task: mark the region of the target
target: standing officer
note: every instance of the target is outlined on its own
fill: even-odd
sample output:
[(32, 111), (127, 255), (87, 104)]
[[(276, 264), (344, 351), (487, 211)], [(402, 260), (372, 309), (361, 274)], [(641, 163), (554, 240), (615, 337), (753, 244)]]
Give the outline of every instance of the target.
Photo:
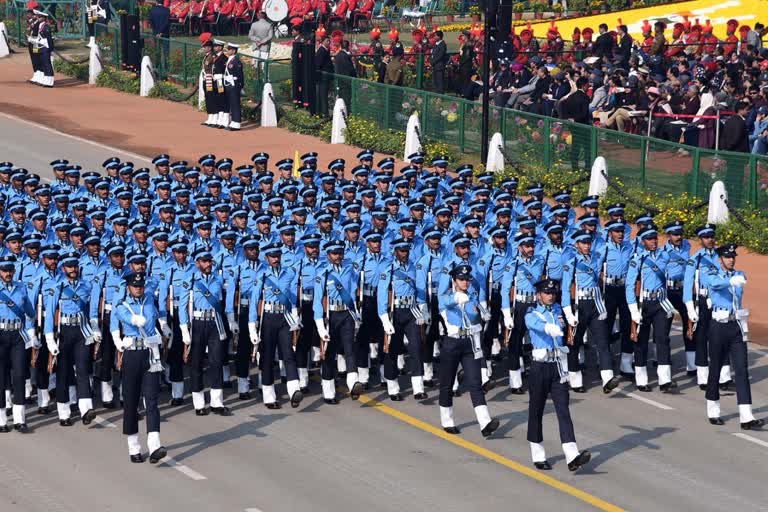
[[(0, 257), (0, 432), (9, 432), (6, 414), (6, 396), (3, 391), (10, 387), (13, 393), (12, 402), (14, 429), (22, 433), (27, 432), (25, 401), (25, 376), (28, 366), (26, 350), (30, 348), (36, 351), (40, 345), (34, 326), (35, 311), (23, 283), (13, 279), (16, 268), (16, 258), (12, 255)], [(10, 376), (10, 382), (6, 379)]]
[[(683, 299), (684, 276), (690, 252), (690, 243), (683, 238), (683, 223), (679, 221), (674, 221), (667, 224), (663, 228), (667, 236), (667, 240), (662, 250), (669, 254), (669, 263), (666, 270), (666, 282), (668, 299), (680, 316), (682, 326), (685, 354), (687, 376), (696, 376), (695, 353), (695, 345), (687, 329), (688, 321), (688, 315)], [(667, 324), (666, 334), (669, 339), (673, 318), (669, 317)]]
[(287, 379), (286, 386), (292, 408), (298, 407), (303, 398), (299, 383), (295, 356), (291, 341), (292, 333), (300, 328), (296, 294), (297, 278), (295, 269), (281, 266), (282, 245), (278, 242), (263, 245), (260, 252), (265, 255), (267, 265), (263, 267), (251, 292), (248, 319), (248, 328), (252, 344), (257, 346), (262, 343), (259, 362), (262, 378), (262, 394), (265, 405), (270, 409), (280, 409), (274, 386), (274, 363), (277, 350), (282, 355)]
[[(568, 341), (570, 345), (568, 357), (569, 377), (571, 388), (574, 392), (582, 393), (586, 391), (584, 387), (581, 366), (579, 360), (579, 351), (583, 345), (583, 339), (587, 329), (589, 329), (590, 339), (596, 341), (601, 377), (604, 393), (609, 393), (618, 386), (619, 380), (613, 372), (606, 311), (599, 284), (602, 261), (592, 254), (592, 235), (580, 229), (573, 234), (577, 254), (563, 266), (563, 287), (562, 308), (567, 322), (573, 330), (573, 339)], [(573, 283), (573, 295), (569, 292)]]
[[(632, 320), (639, 328), (635, 350), (635, 372), (636, 384), (639, 391), (650, 392), (652, 388), (648, 385), (647, 364), (649, 339), (652, 326), (658, 359), (658, 376), (660, 391), (671, 394), (677, 387), (677, 383), (671, 378), (670, 358), (671, 354), (669, 340), (666, 334), (667, 319), (673, 314), (673, 308), (666, 295), (666, 269), (669, 263), (669, 255), (665, 252), (658, 250), (658, 237), (656, 227), (651, 224), (639, 230), (637, 236), (640, 241), (638, 247), (630, 263), (625, 286), (626, 297)], [(639, 281), (640, 294), (636, 295), (636, 285)]]
[(172, 258), (164, 272), (165, 279), (160, 286), (166, 290), (168, 321), (171, 332), (168, 343), (166, 360), (168, 367), (168, 379), (171, 384), (171, 406), (179, 406), (184, 404), (184, 344), (181, 339), (181, 335), (179, 318), (180, 300), (185, 283), (191, 283), (191, 275), (194, 271), (194, 267), (188, 259), (188, 238), (178, 237), (169, 242)]
[(418, 326), (423, 324), (429, 313), (427, 308), (425, 289), (416, 286), (416, 267), (410, 260), (410, 243), (403, 239), (397, 239), (392, 242), (393, 256), (391, 262), (384, 262), (379, 269), (380, 274), (377, 291), (377, 309), (385, 334), (389, 339), (384, 341), (384, 372), (390, 399), (394, 401), (402, 401), (397, 377), (397, 359), (399, 354), (404, 353), (406, 349), (403, 338), (407, 336), (411, 380), (415, 400), (424, 400), (428, 398), (423, 386), (423, 365), (421, 355), (422, 336)]
[(729, 244), (718, 248), (717, 253), (720, 258), (720, 268), (709, 270), (704, 278), (711, 293), (712, 313), (710, 332), (710, 348), (709, 371), (706, 391), (707, 413), (710, 423), (714, 425), (723, 425), (724, 421), (720, 418), (719, 387), (718, 383), (721, 365), (730, 357), (733, 365), (741, 430), (750, 430), (764, 426), (764, 420), (754, 418), (752, 411), (752, 401), (749, 377), (747, 348), (746, 343), (748, 339), (747, 310), (742, 308), (743, 287), (746, 283), (744, 272), (735, 270), (736, 252), (737, 245)]
[[(229, 408), (223, 405), (223, 365), (225, 345), (221, 342), (226, 338), (223, 313), (223, 283), (221, 277), (212, 272), (213, 256), (208, 249), (201, 247), (192, 256), (198, 270), (191, 272), (191, 282), (183, 281), (179, 299), (178, 320), (182, 341), (186, 346), (184, 355), (185, 363), (191, 364), (191, 382), (193, 404), (197, 416), (206, 416), (210, 412), (223, 416), (231, 415)], [(208, 378), (210, 385), (210, 410), (206, 407), (204, 391), (203, 369), (206, 350), (208, 362)]]
[(511, 394), (523, 394), (521, 362), (523, 350), (523, 339), (527, 331), (524, 315), (528, 309), (536, 303), (534, 284), (542, 277), (544, 261), (540, 256), (534, 254), (535, 240), (534, 235), (527, 233), (520, 233), (514, 238), (518, 248), (517, 256), (506, 266), (501, 291), (501, 307), (508, 339), (509, 385)]
[(543, 439), (542, 422), (547, 398), (551, 395), (558, 421), (563, 451), (570, 471), (576, 471), (591, 460), (591, 453), (586, 450), (579, 452), (569, 409), (567, 348), (563, 346), (562, 309), (555, 301), (560, 288), (555, 280), (545, 279), (534, 284), (538, 303), (529, 309), (525, 316), (525, 323), (528, 327), (533, 348), (531, 368), (529, 378), (529, 413), (527, 438), (530, 444), (532, 459), (536, 468), (542, 470), (551, 470), (551, 465), (547, 460), (545, 450), (542, 444)]
[(351, 398), (356, 401), (364, 389), (358, 378), (355, 353), (355, 335), (360, 322), (360, 316), (355, 299), (357, 292), (359, 276), (352, 265), (343, 265), (344, 247), (343, 242), (337, 240), (326, 243), (324, 247), (327, 259), (325, 266), (316, 276), (314, 286), (313, 309), (314, 322), (324, 348), (321, 352), (321, 368), (322, 388), (325, 404), (338, 404), (335, 389), (336, 365), (336, 354), (343, 348), (347, 371), (346, 379)]
[(633, 252), (633, 247), (631, 242), (625, 238), (627, 226), (623, 221), (615, 220), (606, 223), (604, 227), (606, 234), (607, 241), (601, 255), (603, 280), (603, 294), (605, 301), (607, 317), (606, 321), (610, 333), (613, 329), (617, 313), (619, 318), (619, 333), (621, 348), (620, 375), (634, 379), (634, 370), (632, 366), (634, 351), (634, 344), (630, 338), (630, 314), (627, 304), (625, 287), (626, 277)]
[(452, 434), (460, 434), (459, 429), (455, 425), (453, 410), (453, 397), (452, 388), (460, 362), (464, 371), (464, 380), (469, 390), (476, 417), (484, 437), (489, 437), (499, 426), (499, 420), (490, 416), (482, 388), (480, 371), (483, 364), (483, 350), (481, 346), (482, 319), (480, 313), (482, 309), (481, 303), (484, 299), (481, 285), (472, 275), (471, 268), (467, 265), (458, 265), (452, 269), (450, 275), (453, 281), (451, 289), (439, 297), (439, 307), (446, 331), (441, 348), (440, 383), (440, 395), (439, 399), (441, 424), (446, 432)]
[(228, 113), (224, 115), (224, 122), (222, 126), (229, 131), (239, 131), (241, 127), (241, 93), (244, 86), (244, 79), (242, 63), (237, 55), (239, 45), (232, 43), (228, 43), (224, 53), (227, 57), (223, 75), (225, 96), (228, 107)]
[(144, 292), (145, 284), (144, 273), (129, 273), (125, 279), (128, 294), (115, 305), (115, 314), (123, 335), (116, 348), (121, 354), (121, 379), (124, 408), (123, 425), (123, 434), (128, 436), (127, 440), (131, 463), (140, 463), (144, 461), (138, 435), (138, 409), (140, 400), (143, 396), (146, 410), (147, 432), (147, 444), (150, 456), (150, 463), (156, 463), (167, 455), (167, 451), (160, 441), (160, 415), (158, 405), (162, 367), (160, 356), (161, 337), (156, 327), (159, 315), (153, 296)]
[(44, 327), (46, 342), (56, 370), (56, 389), (57, 407), (61, 426), (71, 426), (68, 388), (67, 383), (76, 380), (78, 404), (83, 425), (89, 425), (96, 416), (93, 406), (90, 378), (91, 360), (91, 345), (95, 340), (98, 344), (98, 334), (92, 331), (86, 318), (88, 310), (87, 301), (92, 292), (92, 284), (79, 278), (79, 255), (73, 251), (61, 255), (61, 267), (63, 275), (59, 279), (54, 288), (46, 290), (45, 308), (48, 313), (45, 318)]

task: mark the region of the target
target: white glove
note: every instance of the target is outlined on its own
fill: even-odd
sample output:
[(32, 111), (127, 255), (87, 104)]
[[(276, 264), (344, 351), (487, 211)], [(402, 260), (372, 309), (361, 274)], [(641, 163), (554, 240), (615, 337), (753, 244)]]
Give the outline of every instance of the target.
[(302, 326), (297, 308), (292, 308), (290, 312), (289, 330), (292, 332), (299, 330)]
[(58, 355), (59, 351), (58, 344), (55, 340), (53, 333), (45, 333), (46, 344), (48, 349), (50, 353), (54, 356)]
[(501, 310), (504, 318), (504, 324), (505, 328), (509, 330), (513, 329), (514, 325), (514, 323), (513, 318), (511, 314), (511, 310), (509, 308), (505, 308)]
[(188, 324), (182, 324), (180, 326), (179, 325), (182, 337), (182, 342), (187, 345), (191, 345), (191, 335), (190, 333)]
[(133, 325), (139, 328), (143, 328), (146, 323), (146, 319), (144, 316), (140, 315), (131, 315), (130, 322)]
[(740, 287), (746, 284), (746, 280), (744, 276), (742, 275), (736, 275), (730, 278), (730, 285), (734, 287)]
[(41, 345), (36, 332), (35, 328), (26, 329), (26, 333), (28, 338), (28, 342), (25, 346), (25, 349), (34, 348), (40, 348)]
[(121, 338), (119, 329), (114, 331), (111, 331), (111, 335), (113, 340), (113, 343), (117, 349), (121, 352), (124, 350), (124, 340)]
[(563, 308), (563, 311), (567, 322), (570, 326), (575, 328), (577, 325), (578, 321), (574, 314), (573, 313), (572, 308), (571, 306), (567, 306)]
[(689, 319), (692, 323), (697, 323), (699, 318), (694, 305), (693, 301), (689, 301), (685, 303), (685, 304)]
[(258, 345), (260, 341), (259, 336), (258, 330), (255, 322), (248, 322), (248, 328), (249, 336), (250, 340), (253, 345)]
[(631, 316), (632, 321), (639, 325), (641, 324), (642, 320), (642, 316), (637, 303), (633, 303), (628, 305)]
[(425, 302), (424, 304), (420, 304), (418, 307), (421, 314), (424, 320), (424, 323), (427, 324), (429, 323), (430, 315), (429, 308), (428, 306)]
[(98, 319), (93, 318), (89, 320), (89, 324), (91, 328), (94, 332), (98, 331), (100, 332), (99, 324), (98, 323)]
[(172, 331), (165, 318), (161, 318), (158, 320), (160, 327), (160, 329), (162, 336), (170, 340), (171, 339), (173, 334)]
[(384, 330), (386, 334), (391, 336), (395, 333), (395, 329), (389, 318), (388, 314), (383, 314), (379, 316), (382, 323)]
[(490, 309), (486, 301), (481, 301), (479, 304), (479, 308), (478, 308), (482, 321), (487, 322), (491, 320), (491, 316)]
[(229, 326), (230, 331), (234, 334), (239, 334), (239, 326), (235, 319), (234, 313), (227, 313), (227, 318)]
[(315, 319), (315, 323), (319, 336), (323, 341), (328, 342), (330, 341), (330, 335), (327, 329), (323, 320), (321, 319)]
[(560, 337), (564, 335), (562, 328), (558, 324), (552, 323), (548, 323), (544, 325), (544, 330), (547, 335), (555, 337)]
[(92, 333), (92, 338), (94, 343), (101, 343), (102, 339), (102, 336), (100, 331), (98, 330), (94, 330)]
[(469, 301), (469, 298), (467, 294), (463, 292), (456, 292), (453, 297), (455, 302), (458, 306), (465, 304)]

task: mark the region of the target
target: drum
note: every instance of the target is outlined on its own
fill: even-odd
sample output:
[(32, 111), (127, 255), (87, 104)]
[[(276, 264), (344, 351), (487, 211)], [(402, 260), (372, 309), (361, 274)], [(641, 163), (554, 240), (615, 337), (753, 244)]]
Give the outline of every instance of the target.
[(263, 9), (266, 14), (268, 19), (274, 23), (278, 23), (284, 20), (288, 16), (289, 8), (286, 0), (266, 0), (263, 5)]

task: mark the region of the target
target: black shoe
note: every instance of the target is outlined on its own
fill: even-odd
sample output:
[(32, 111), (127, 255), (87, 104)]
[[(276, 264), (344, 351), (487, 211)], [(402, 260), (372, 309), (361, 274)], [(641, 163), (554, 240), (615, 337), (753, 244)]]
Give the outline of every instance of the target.
[(378, 366), (379, 362), (378, 358), (372, 358), (370, 361), (370, 363), (369, 368), (373, 368)]
[(676, 382), (676, 381), (673, 380), (665, 384), (659, 386), (660, 391), (664, 393), (673, 393), (677, 390), (678, 386)]
[(209, 415), (210, 411), (211, 410), (207, 407), (202, 408), (204, 409), (196, 409), (195, 412), (196, 416), (205, 416)]
[(295, 392), (294, 392), (292, 396), (291, 395), (290, 403), (292, 408), (297, 408), (300, 404), (303, 399), (303, 393), (299, 390)]
[(166, 457), (167, 453), (167, 449), (162, 446), (150, 454), (150, 459), (149, 459), (151, 464), (155, 464), (165, 457)]
[(706, 384), (699, 384), (699, 389), (703, 391), (706, 391), (706, 386), (707, 388)]
[(144, 462), (144, 458), (142, 454), (137, 454), (135, 455), (131, 455), (130, 457), (130, 461), (133, 463), (142, 463)]
[(403, 399), (401, 395), (399, 394), (395, 394), (393, 395), (389, 395), (390, 400), (395, 401), (403, 401)]
[(170, 401), (170, 405), (174, 407), (182, 406), (184, 403), (184, 399), (182, 398), (172, 398)]
[(33, 405), (36, 403), (36, 399), (30, 396), (25, 398), (25, 404), (28, 405)]
[(402, 376), (407, 376), (408, 374), (408, 370), (405, 368), (399, 370), (399, 375)]
[(754, 419), (750, 421), (745, 423), (741, 423), (740, 426), (742, 430), (750, 430), (757, 429), (761, 428), (764, 424), (764, 420), (760, 419)]
[(47, 406), (39, 407), (37, 411), (38, 415), (47, 415), (51, 413), (52, 411), (52, 407), (53, 406), (49, 405)]
[(686, 375), (689, 377), (695, 377), (697, 374), (697, 370), (687, 370)]
[(719, 384), (719, 390), (722, 391), (728, 391), (730, 386), (732, 383), (732, 381), (730, 380)]
[(414, 394), (414, 399), (417, 400), (424, 400), (428, 399), (428, 397), (427, 393), (423, 392), (419, 393)]
[(240, 131), (240, 128), (236, 128), (228, 127), (225, 129), (228, 131)]
[(324, 399), (324, 403), (328, 404), (329, 405), (335, 405), (339, 404), (339, 400), (335, 397), (330, 399), (326, 398)]
[(651, 386), (649, 385), (639, 385), (641, 386), (637, 386), (637, 390), (643, 392), (651, 392), (652, 390)]
[(250, 400), (252, 397), (250, 390), (249, 392), (239, 393), (239, 399), (242, 400)]
[(435, 385), (434, 380), (430, 380), (432, 379), (428, 380), (425, 380), (424, 383), (425, 386), (430, 388), (435, 387)]
[(350, 396), (352, 400), (358, 400), (363, 390), (363, 386), (360, 382), (356, 382), (350, 391)]
[(232, 414), (229, 408), (225, 406), (221, 406), (223, 407), (211, 407), (210, 410), (212, 413), (221, 416), (231, 416)]
[(460, 434), (460, 430), (457, 427), (453, 426), (451, 427), (444, 427), (444, 431), (449, 434), (457, 435)]
[(281, 408), (280, 404), (277, 402), (273, 402), (275, 403), (266, 403), (265, 405), (268, 409), (272, 410), (276, 410)]
[(622, 372), (624, 371), (618, 373), (620, 373), (620, 376), (633, 381), (635, 380), (635, 375), (634, 373), (626, 372)]
[(343, 381), (347, 380), (346, 379), (347, 372), (338, 372), (336, 379)]
[(493, 418), (481, 431), (482, 436), (488, 438), (493, 432), (499, 428), (500, 424), (499, 419)]
[(301, 391), (303, 395), (308, 395), (310, 392), (310, 388), (307, 386), (303, 387), (301, 387), (300, 390)]
[(490, 391), (495, 388), (495, 381), (491, 380), (489, 380), (482, 384), (482, 391), (485, 393), (491, 392)]
[(619, 384), (619, 378), (615, 376), (614, 375), (603, 387), (603, 391), (606, 395), (607, 394), (614, 390)]
[(461, 385), (464, 379), (464, 370), (462, 369), (458, 371), (457, 376), (457, 380), (460, 385)]
[(104, 402), (103, 401), (102, 407), (109, 410), (115, 409), (117, 406), (114, 399), (112, 401)]
[(584, 386), (581, 386), (577, 387), (573, 387), (569, 390), (575, 393), (586, 393), (586, 390)]
[(723, 419), (719, 417), (715, 417), (717, 418), (709, 418), (709, 423), (713, 425), (720, 426), (725, 424), (723, 423), (725, 423)]
[(510, 394), (519, 395), (520, 395), (524, 394), (524, 390), (521, 388), (510, 388), (509, 391)]
[(581, 467), (588, 463), (591, 459), (591, 453), (587, 450), (583, 450), (575, 459), (568, 463), (568, 469), (573, 472), (577, 470)]
[(461, 391), (457, 390), (452, 392), (453, 393), (453, 397), (460, 397), (461, 395)]
[(534, 462), (534, 467), (535, 465), (536, 469), (543, 470), (551, 470), (552, 468), (551, 464), (546, 460), (542, 462)]
[(7, 425), (5, 425), (0, 427), (0, 433), (9, 433), (11, 430), (9, 426)]
[(69, 427), (73, 425), (73, 422), (71, 418), (66, 418), (68, 419), (61, 419), (59, 422), (61, 427)]
[(14, 430), (21, 433), (27, 433), (29, 430), (28, 425), (25, 423), (21, 423), (19, 424), (15, 424), (14, 426)]
[(96, 412), (92, 409), (87, 410), (82, 416), (81, 420), (84, 426), (85, 425), (89, 425), (94, 420), (96, 416)]

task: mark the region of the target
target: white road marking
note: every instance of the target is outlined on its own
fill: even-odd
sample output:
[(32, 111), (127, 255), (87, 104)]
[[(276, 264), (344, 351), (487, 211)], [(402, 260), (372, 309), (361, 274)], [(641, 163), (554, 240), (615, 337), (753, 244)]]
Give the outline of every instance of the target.
[(628, 392), (621, 390), (617, 390), (617, 392), (623, 395), (630, 397), (639, 401), (658, 408), (662, 410), (674, 410), (674, 408), (653, 400), (632, 392)]
[(116, 428), (116, 425), (102, 417), (97, 415), (94, 419), (95, 422), (100, 425), (107, 428)]
[(91, 145), (98, 148), (106, 150), (112, 153), (118, 152), (128, 156), (136, 160), (151, 162), (151, 158), (118, 148), (90, 140), (63, 132), (54, 129), (41, 124), (37, 123), (9, 114), (0, 112), (0, 115), (17, 122), (23, 123), (45, 131), (83, 143)]
[(742, 439), (746, 440), (764, 447), (768, 448), (768, 442), (754, 437), (750, 435), (742, 433), (733, 433), (733, 435)]
[(159, 465), (166, 465), (180, 472), (186, 476), (193, 480), (206, 480), (207, 478), (203, 475), (195, 471), (188, 467), (177, 462), (176, 460), (169, 456), (165, 456)]
[(253, 507), (249, 508), (247, 508), (243, 511), (246, 512), (262, 512), (261, 509)]

